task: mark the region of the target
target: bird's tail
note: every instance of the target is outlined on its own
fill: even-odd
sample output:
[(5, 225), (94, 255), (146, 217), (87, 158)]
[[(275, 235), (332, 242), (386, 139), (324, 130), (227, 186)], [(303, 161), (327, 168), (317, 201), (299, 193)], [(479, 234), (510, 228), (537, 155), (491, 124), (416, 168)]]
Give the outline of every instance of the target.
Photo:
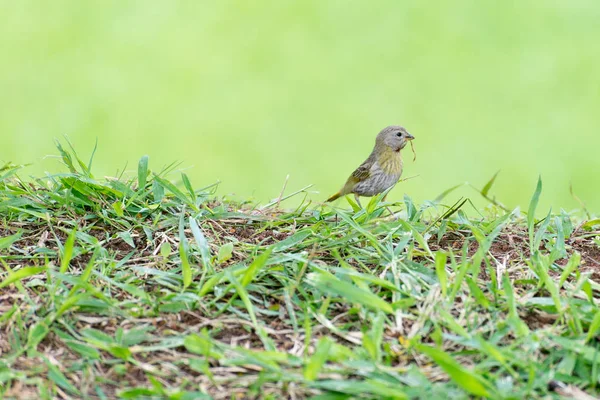
[(342, 196), (341, 192), (338, 192), (336, 193), (327, 199), (326, 202), (331, 202), (337, 199)]

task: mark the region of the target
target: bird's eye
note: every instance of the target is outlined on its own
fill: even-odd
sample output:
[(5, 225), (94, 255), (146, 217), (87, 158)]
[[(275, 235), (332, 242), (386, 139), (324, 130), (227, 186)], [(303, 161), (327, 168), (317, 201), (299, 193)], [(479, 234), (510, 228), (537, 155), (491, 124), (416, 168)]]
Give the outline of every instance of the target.
[(397, 137), (402, 137), (403, 135), (403, 133), (402, 132), (398, 132), (397, 135)]

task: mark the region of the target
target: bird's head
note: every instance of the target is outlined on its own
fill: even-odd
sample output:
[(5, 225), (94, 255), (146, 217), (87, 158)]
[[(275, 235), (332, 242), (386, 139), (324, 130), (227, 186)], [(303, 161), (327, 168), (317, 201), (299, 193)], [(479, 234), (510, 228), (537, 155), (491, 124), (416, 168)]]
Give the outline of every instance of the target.
[(408, 142), (414, 139), (414, 136), (407, 132), (406, 129), (400, 126), (388, 126), (381, 131), (378, 135), (376, 141), (376, 145), (380, 146), (382, 145), (386, 146), (390, 148), (394, 151), (398, 152), (406, 146)]

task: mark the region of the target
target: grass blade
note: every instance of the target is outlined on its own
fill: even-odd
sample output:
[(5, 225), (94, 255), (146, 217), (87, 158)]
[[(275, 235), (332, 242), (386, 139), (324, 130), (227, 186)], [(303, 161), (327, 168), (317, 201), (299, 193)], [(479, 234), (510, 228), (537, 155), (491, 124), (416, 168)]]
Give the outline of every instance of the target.
[(42, 273), (46, 271), (46, 267), (24, 267), (14, 272), (10, 271), (8, 275), (5, 279), (0, 282), (0, 288), (5, 287), (15, 282), (22, 280), (31, 276), (37, 275)]
[(185, 290), (191, 284), (192, 278), (192, 274), (190, 265), (188, 259), (188, 255), (185, 247), (181, 241), (179, 247), (179, 253), (181, 261), (182, 274), (183, 282), (183, 289)]
[(500, 171), (497, 171), (493, 176), (484, 186), (481, 191), (481, 194), (485, 197), (487, 197), (489, 191), (493, 185)]
[(481, 376), (465, 368), (444, 351), (431, 347), (420, 344), (416, 344), (415, 346), (418, 351), (428, 356), (446, 372), (455, 383), (474, 396), (487, 397), (491, 397), (491, 391), (492, 385)]
[(241, 284), (245, 287), (252, 282), (260, 270), (266, 263), (270, 255), (274, 248), (269, 248), (254, 260), (249, 267), (248, 267), (241, 280)]
[(540, 195), (542, 190), (542, 183), (541, 176), (539, 176), (538, 179), (535, 191), (530, 201), (527, 216), (527, 221), (529, 236), (530, 247), (530, 251), (533, 252), (534, 234), (535, 218), (535, 214), (539, 200)]
[(143, 155), (140, 159), (138, 163), (138, 190), (143, 190), (145, 187), (147, 182), (149, 157), (148, 155)]
[(364, 289), (358, 287), (348, 282), (342, 281), (327, 272), (312, 272), (307, 275), (306, 279), (307, 283), (326, 293), (337, 295), (350, 302), (357, 303), (373, 309), (382, 311), (391, 315), (395, 311), (390, 304), (373, 293)]
[(318, 377), (319, 373), (322, 369), (326, 362), (328, 358), (331, 347), (331, 340), (326, 337), (322, 337), (319, 341), (315, 352), (310, 358), (304, 370), (304, 378), (309, 381), (314, 381)]
[(193, 235), (196, 243), (200, 251), (201, 257), (203, 264), (204, 268), (212, 272), (213, 270), (211, 259), (210, 249), (206, 238), (202, 232), (196, 221), (193, 217), (189, 217), (189, 225)]

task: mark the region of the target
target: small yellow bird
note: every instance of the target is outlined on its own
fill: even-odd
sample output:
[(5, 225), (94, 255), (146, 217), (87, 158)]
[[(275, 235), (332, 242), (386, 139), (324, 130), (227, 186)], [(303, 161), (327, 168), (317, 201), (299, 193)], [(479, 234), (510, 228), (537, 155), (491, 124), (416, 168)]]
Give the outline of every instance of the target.
[(414, 137), (406, 131), (406, 129), (400, 126), (388, 126), (381, 131), (377, 136), (374, 148), (369, 156), (350, 176), (341, 190), (325, 201), (330, 202), (348, 194), (353, 193), (358, 204), (360, 205), (359, 196), (364, 196), (368, 197), (376, 195), (394, 186), (398, 181), (402, 173), (403, 164), (400, 152)]

